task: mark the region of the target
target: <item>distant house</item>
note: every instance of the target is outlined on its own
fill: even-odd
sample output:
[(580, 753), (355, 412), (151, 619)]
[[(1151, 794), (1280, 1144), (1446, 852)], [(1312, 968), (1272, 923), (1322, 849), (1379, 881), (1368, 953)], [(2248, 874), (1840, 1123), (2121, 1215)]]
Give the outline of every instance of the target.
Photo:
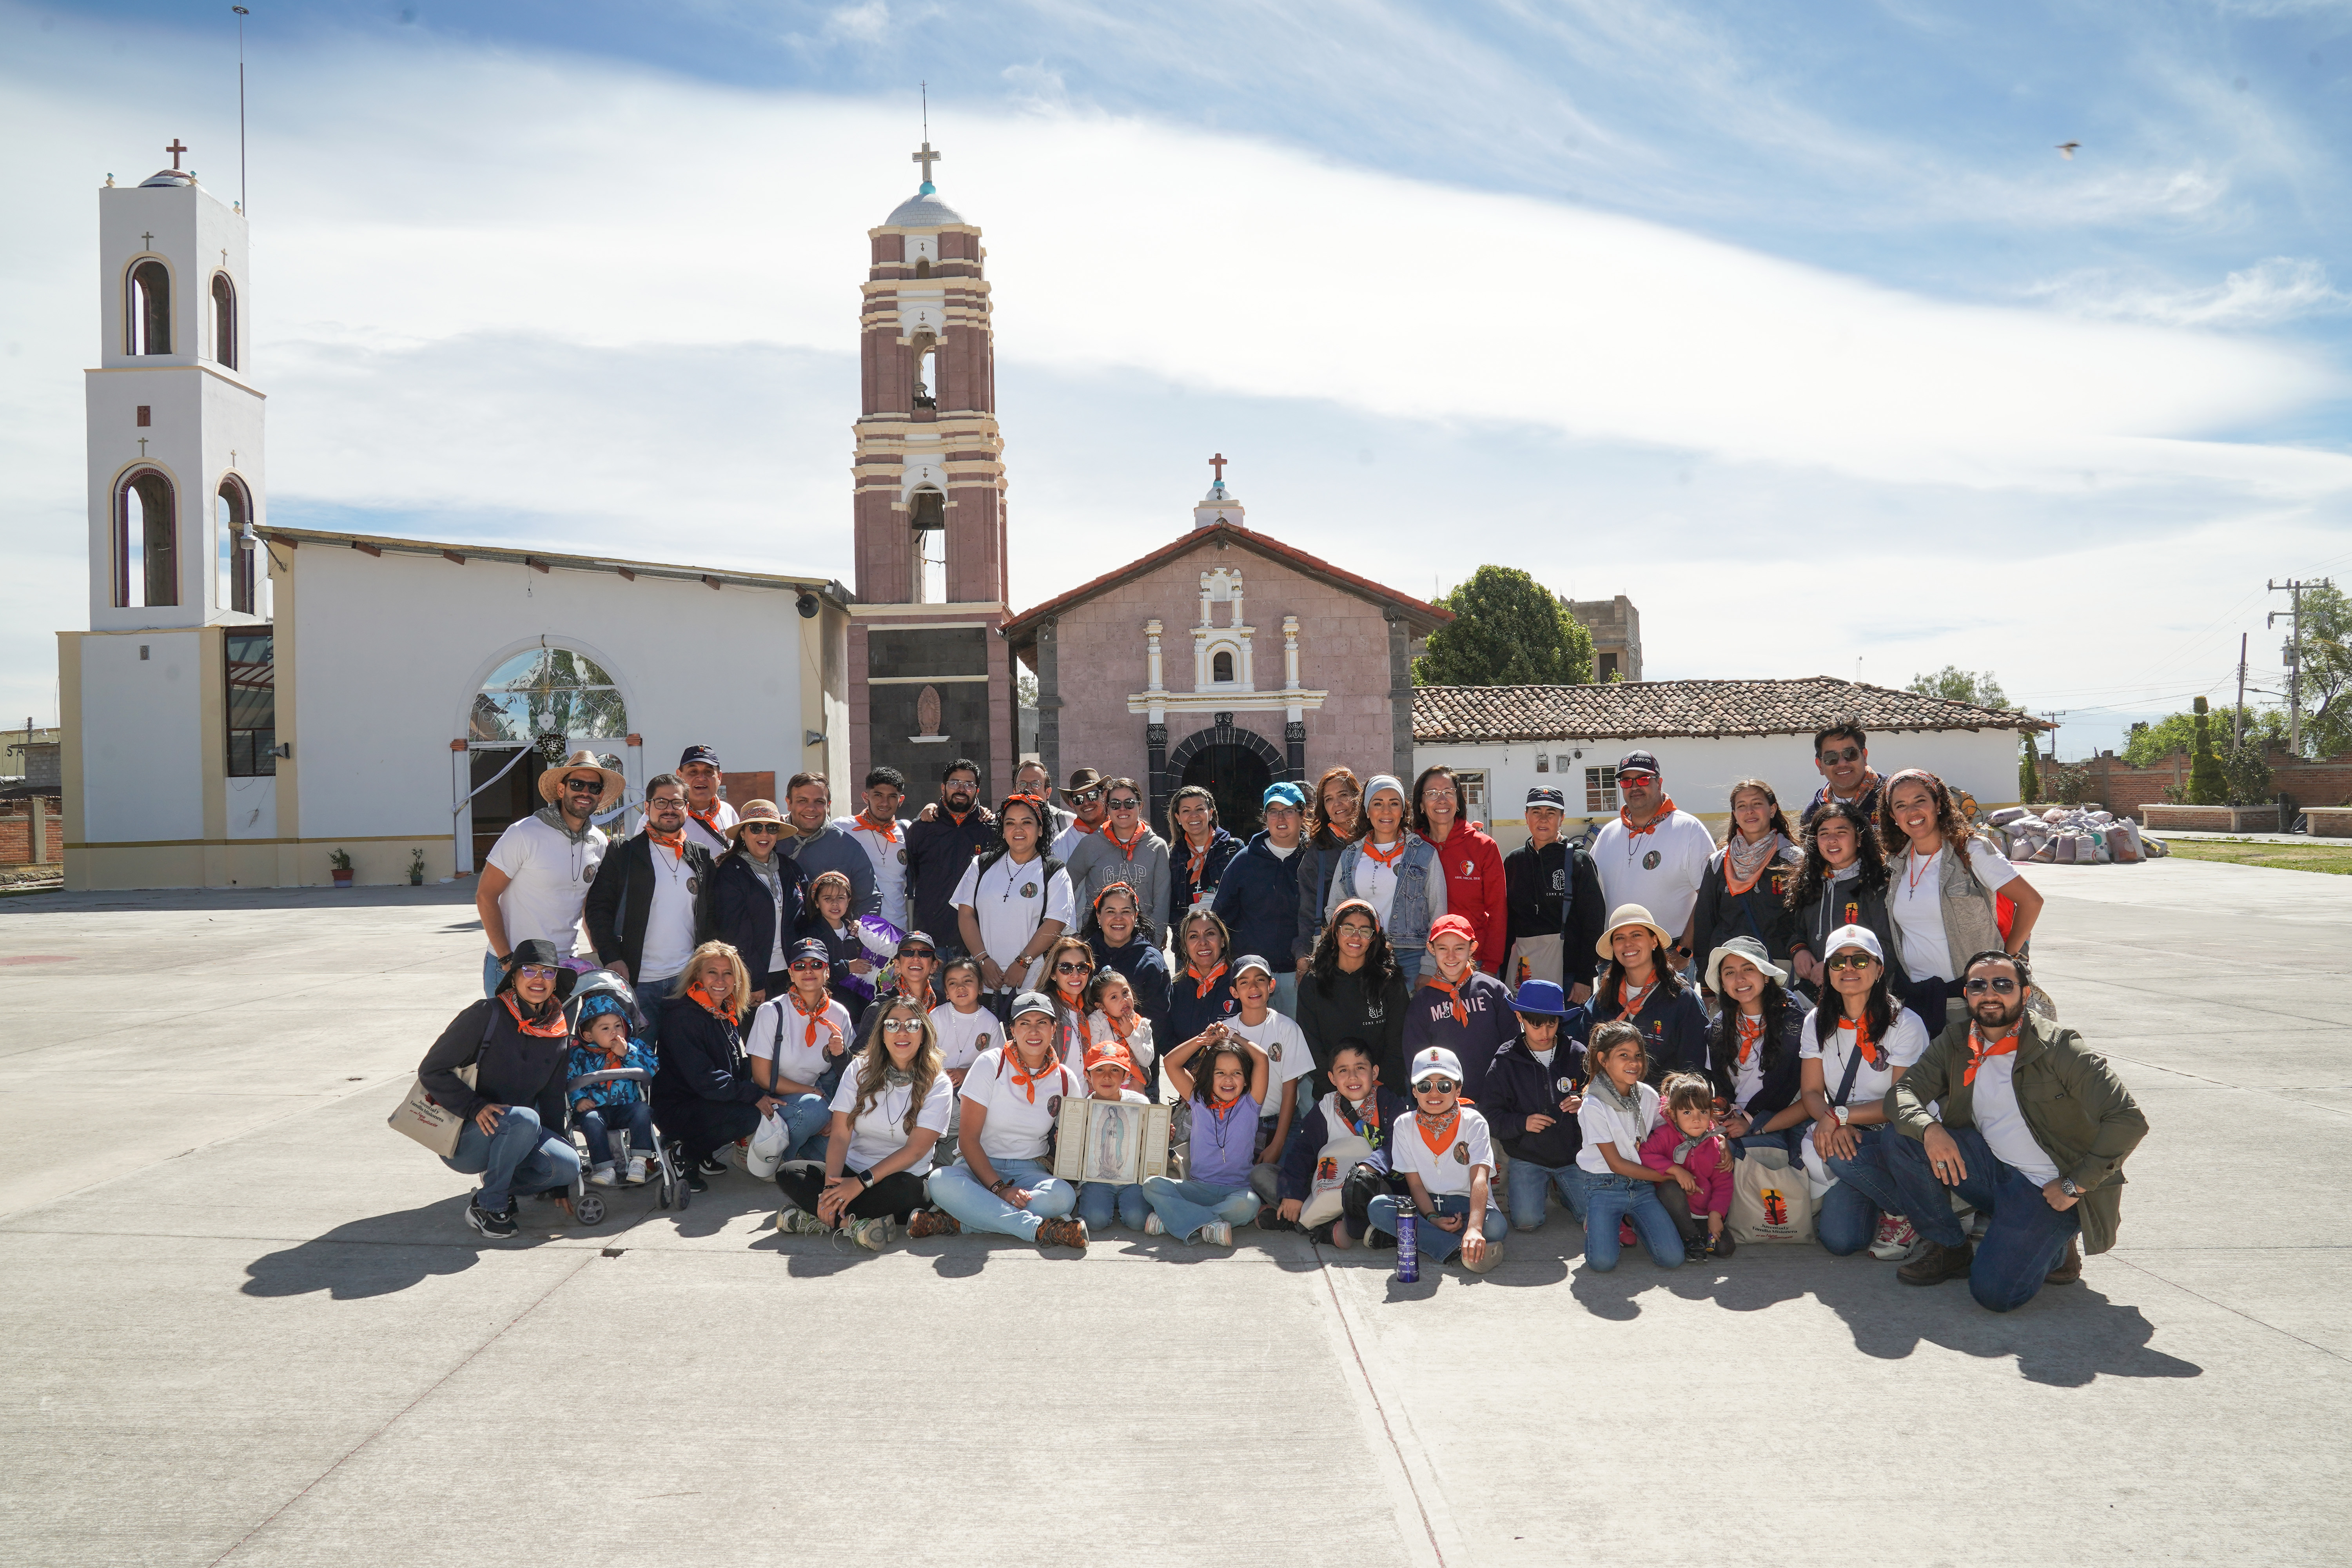
[(1417, 688), (1412, 710), (1415, 768), (1444, 763), (1468, 775), (1473, 815), (1502, 829), (1517, 830), (1526, 791), (1538, 784), (1561, 788), (1568, 801), (1570, 829), (1620, 810), (1613, 765), (1636, 747), (1654, 752), (1676, 805), (1705, 819), (1720, 837), (1728, 820), (1728, 792), (1742, 778), (1759, 777), (1771, 785), (1793, 819), (1822, 782), (1811, 757), (1814, 731), (1843, 717), (1853, 717), (1870, 733), (1870, 763), (1884, 775), (1912, 765), (1927, 768), (1990, 809), (2017, 802), (2021, 736), (2049, 727), (2031, 715), (1823, 677), (1791, 679), (1634, 681), (1591, 685)]

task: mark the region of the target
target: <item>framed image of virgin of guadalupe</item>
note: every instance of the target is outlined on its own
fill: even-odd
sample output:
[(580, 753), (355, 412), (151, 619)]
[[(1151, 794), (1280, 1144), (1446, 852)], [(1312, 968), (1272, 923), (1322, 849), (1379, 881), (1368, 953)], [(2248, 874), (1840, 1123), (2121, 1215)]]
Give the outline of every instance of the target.
[(1065, 1098), (1059, 1115), (1053, 1174), (1059, 1179), (1074, 1183), (1101, 1182), (1123, 1186), (1168, 1173), (1171, 1110), (1168, 1105), (1071, 1098)]

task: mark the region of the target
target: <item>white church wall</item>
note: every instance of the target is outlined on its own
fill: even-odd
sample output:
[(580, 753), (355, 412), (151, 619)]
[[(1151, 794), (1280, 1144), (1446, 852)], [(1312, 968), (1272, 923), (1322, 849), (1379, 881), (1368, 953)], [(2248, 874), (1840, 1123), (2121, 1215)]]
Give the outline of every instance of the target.
[[(1587, 810), (1585, 769), (1612, 766), (1630, 750), (1645, 749), (1657, 757), (1669, 793), (1680, 808), (1703, 818), (1720, 838), (1728, 824), (1728, 793), (1740, 779), (1758, 776), (1770, 784), (1792, 819), (1822, 782), (1812, 760), (1811, 737), (1808, 735), (1676, 737), (1533, 742), (1474, 745), (1416, 745), (1415, 770), (1440, 763), (1486, 772), (1489, 824), (1513, 834), (1522, 831), (1522, 804), (1530, 786), (1559, 787), (1567, 798), (1569, 828), (1576, 831), (1585, 819), (1612, 814)], [(1872, 739), (1871, 764), (1884, 774), (1909, 766), (1924, 767), (1975, 797), (1986, 810), (2015, 803), (2021, 740), (2018, 731), (1886, 732)], [(1552, 771), (1536, 772), (1538, 755), (1551, 760)]]
[(228, 839), (271, 840), (278, 837), (276, 777), (266, 776), (229, 777), (225, 780), (225, 831)]
[(779, 781), (823, 758), (824, 748), (803, 745), (804, 729), (829, 729), (824, 713), (802, 714), (802, 658), (816, 654), (814, 624), (797, 615), (794, 592), (730, 584), (715, 592), (701, 582), (562, 569), (541, 574), (524, 565), (388, 551), (382, 556), (310, 542), (296, 551), (292, 656), (299, 667), (291, 735), (299, 765), (302, 880), (326, 880), (326, 854), (340, 843), (352, 855), (360, 882), (404, 880), (410, 846), (425, 847), (429, 875), (448, 876), (456, 865), (452, 741), (463, 737), (473, 697), (488, 673), (514, 653), (540, 642), (579, 649), (608, 670), (645, 744), (633, 781), (670, 769), (687, 744), (712, 744), (730, 772), (774, 771)]
[(200, 684), (204, 668), (199, 635), (192, 631), (146, 631), (130, 635), (86, 636), (74, 639), (80, 660), (81, 815), (77, 825), (81, 842), (95, 844), (127, 842), (145, 845), (200, 840), (204, 836), (204, 747)]

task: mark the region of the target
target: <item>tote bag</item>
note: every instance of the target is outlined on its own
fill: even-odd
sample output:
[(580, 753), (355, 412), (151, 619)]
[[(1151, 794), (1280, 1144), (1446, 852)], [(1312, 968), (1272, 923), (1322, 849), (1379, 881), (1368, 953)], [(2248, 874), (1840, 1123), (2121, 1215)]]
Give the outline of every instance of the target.
[(1756, 1147), (1734, 1162), (1735, 1182), (1727, 1228), (1737, 1243), (1811, 1242), (1814, 1237), (1814, 1201), (1804, 1172), (1792, 1166), (1784, 1152)]
[(1342, 1188), (1356, 1165), (1371, 1158), (1374, 1151), (1368, 1141), (1352, 1133), (1342, 1133), (1327, 1143), (1318, 1154), (1311, 1177), (1310, 1194), (1302, 1207), (1298, 1224), (1309, 1230), (1339, 1218), (1343, 1211)]
[[(454, 1157), (466, 1119), (431, 1101), (420, 1079), (414, 1082), (401, 1104), (388, 1119), (388, 1125), (446, 1160)], [(469, 1065), (457, 1068), (457, 1076), (471, 1089), (477, 1083), (477, 1067)]]

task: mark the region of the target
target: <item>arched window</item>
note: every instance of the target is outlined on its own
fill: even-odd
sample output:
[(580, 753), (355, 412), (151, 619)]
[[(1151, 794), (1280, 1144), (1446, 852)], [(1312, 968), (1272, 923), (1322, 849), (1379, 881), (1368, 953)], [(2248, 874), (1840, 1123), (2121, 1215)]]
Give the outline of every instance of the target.
[(170, 479), (152, 468), (131, 474), (119, 485), (114, 510), (113, 565), (113, 604), (118, 607), (170, 606), (179, 603), (176, 562), (175, 496)]
[(629, 733), (624, 699), (609, 675), (589, 657), (566, 647), (542, 646), (518, 653), (492, 672), (474, 699), (469, 729), (473, 742), (529, 742), (543, 735), (559, 735), (570, 740), (621, 739)]
[(226, 272), (216, 272), (212, 279), (211, 291), (213, 307), (214, 358), (226, 368), (235, 369), (237, 363), (236, 305), (234, 287)]
[(1234, 655), (1230, 650), (1220, 650), (1213, 655), (1212, 661), (1212, 680), (1220, 683), (1230, 683), (1235, 679)]
[(914, 361), (914, 380), (910, 405), (916, 409), (936, 408), (939, 387), (939, 355), (937, 341), (927, 331), (914, 336), (911, 345)]
[(215, 551), (216, 568), (216, 606), (223, 610), (248, 614), (259, 614), (256, 552), (243, 536), (251, 514), (248, 494), (237, 478), (226, 477), (215, 498)]
[(909, 498), (909, 516), (914, 545), (912, 602), (935, 604), (948, 602), (944, 496), (937, 489), (925, 486), (915, 490)]
[(928, 258), (919, 257), (916, 259), (914, 276), (918, 279), (929, 279), (931, 275), (931, 266)]
[(162, 261), (151, 258), (134, 264), (130, 273), (126, 316), (126, 353), (136, 355), (166, 355), (173, 353), (169, 271)]

